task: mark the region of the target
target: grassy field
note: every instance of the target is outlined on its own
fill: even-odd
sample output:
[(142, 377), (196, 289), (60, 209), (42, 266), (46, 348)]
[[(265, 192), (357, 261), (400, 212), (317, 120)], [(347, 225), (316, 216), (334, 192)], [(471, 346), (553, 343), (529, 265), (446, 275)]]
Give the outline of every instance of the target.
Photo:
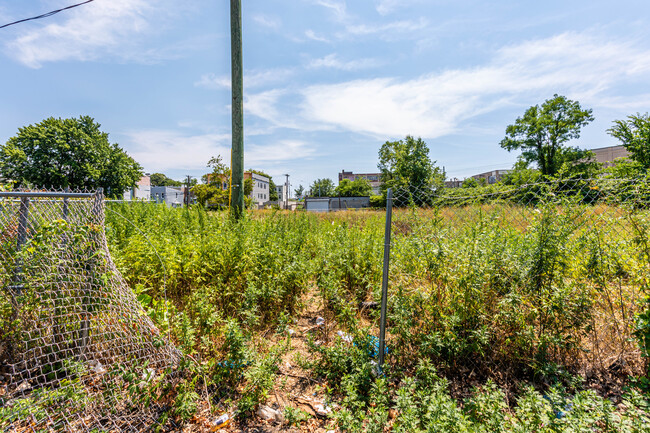
[[(253, 415), (260, 404), (271, 405), (284, 414), (284, 429), (338, 428), (344, 431), (442, 431), (647, 431), (650, 427), (644, 357), (638, 341), (644, 333), (639, 318), (650, 276), (649, 217), (646, 211), (603, 205), (543, 205), (523, 207), (505, 203), (441, 207), (436, 209), (397, 209), (394, 214), (390, 280), (387, 366), (380, 376), (374, 370), (378, 312), (367, 301), (379, 302), (385, 213), (372, 211), (320, 215), (266, 211), (250, 213), (243, 222), (231, 222), (225, 214), (135, 204), (111, 205), (107, 211), (107, 234), (112, 257), (156, 324), (194, 361), (189, 369), (196, 379), (180, 394), (193, 403), (176, 417), (198, 425), (219, 412), (234, 414), (242, 425), (259, 420)], [(330, 415), (320, 415), (316, 403), (335, 409)]]

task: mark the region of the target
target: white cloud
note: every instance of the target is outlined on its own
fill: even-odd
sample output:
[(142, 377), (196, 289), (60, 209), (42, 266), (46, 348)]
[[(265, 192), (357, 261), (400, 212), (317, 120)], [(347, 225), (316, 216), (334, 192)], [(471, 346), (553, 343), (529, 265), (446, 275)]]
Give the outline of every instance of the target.
[(230, 76), (217, 76), (213, 73), (209, 73), (201, 76), (199, 80), (194, 83), (194, 86), (199, 87), (216, 90), (216, 89), (229, 88), (231, 87), (231, 80)]
[(400, 1), (398, 0), (380, 0), (376, 8), (378, 12), (382, 15), (386, 15), (393, 12), (400, 3)]
[(314, 59), (308, 64), (308, 68), (330, 68), (348, 71), (358, 70), (363, 69), (376, 67), (380, 64), (377, 60), (368, 58), (357, 59), (349, 61), (341, 61), (336, 54), (331, 54), (322, 58)]
[[(284, 81), (291, 77), (295, 72), (291, 69), (269, 69), (270, 70), (244, 72), (244, 83), (245, 89), (259, 87)], [(231, 76), (218, 76), (212, 73), (208, 73), (201, 76), (201, 78), (193, 84), (197, 87), (201, 87), (211, 89), (231, 88)]]
[[(222, 155), (225, 164), (230, 164), (231, 138), (230, 134), (207, 134), (189, 135), (177, 130), (161, 130), (156, 129), (131, 132), (126, 134), (129, 143), (127, 150), (130, 156), (143, 165), (145, 171), (154, 172), (168, 172), (176, 170), (198, 171), (203, 170), (207, 172), (206, 164), (212, 156)], [(268, 164), (303, 158), (314, 155), (314, 149), (308, 143), (298, 140), (281, 140), (270, 145), (256, 144), (245, 144), (245, 162), (246, 166), (260, 167)]]
[(287, 90), (266, 92), (249, 97), (256, 107), (248, 112), (271, 122), (283, 122), (283, 126), (301, 129), (336, 128), (385, 137), (402, 137), (407, 134), (433, 138), (456, 132), (468, 119), (515, 104), (523, 106), (539, 103), (557, 93), (564, 94), (588, 107), (604, 107), (609, 101), (607, 91), (623, 82), (638, 80), (646, 82), (650, 71), (650, 51), (641, 51), (632, 41), (624, 42), (609, 40), (587, 34), (566, 33), (552, 37), (504, 47), (496, 52), (492, 61), (475, 68), (447, 70), (406, 80), (387, 78), (350, 81), (336, 84), (312, 85), (298, 92), (302, 99), (299, 112), (291, 115), (292, 122), (288, 124), (279, 109), (285, 97), (296, 97)]
[(150, 25), (150, 20), (163, 14), (172, 14), (179, 11), (174, 2), (165, 1), (164, 4), (150, 0), (112, 0), (96, 2), (68, 11), (63, 20), (59, 19), (43, 26), (30, 29), (15, 39), (6, 43), (5, 50), (9, 56), (32, 68), (40, 68), (43, 63), (56, 61), (69, 60), (87, 61), (101, 59), (108, 55), (130, 60), (139, 59), (147, 62), (165, 55), (179, 56), (180, 50), (172, 48), (170, 52), (155, 53), (151, 51), (142, 53), (134, 54), (135, 41), (141, 36), (152, 33), (157, 30)]
[[(421, 17), (416, 20), (405, 20), (383, 23), (369, 23), (361, 20), (353, 15), (348, 13), (345, 1), (341, 0), (313, 0), (314, 3), (329, 9), (334, 12), (337, 22), (343, 26), (344, 30), (340, 32), (335, 33), (335, 37), (340, 40), (344, 40), (360, 36), (377, 35), (383, 39), (393, 39), (417, 31), (427, 28), (429, 24), (427, 18)], [(391, 1), (380, 3), (377, 10), (383, 10), (387, 11), (395, 6)], [(311, 39), (327, 41), (323, 36), (316, 37), (312, 30), (308, 30), (305, 35)]]
[(391, 32), (406, 33), (423, 29), (428, 26), (428, 21), (422, 16), (418, 21), (408, 20), (397, 21), (384, 24), (353, 24), (346, 26), (347, 32), (353, 35), (368, 35), (380, 33), (385, 34), (392, 37)]
[(245, 95), (244, 106), (245, 111), (250, 114), (257, 117), (268, 121), (272, 124), (279, 127), (295, 127), (295, 123), (286, 121), (287, 117), (278, 108), (279, 101), (288, 92), (278, 89), (267, 91), (255, 94), (249, 94)]
[(315, 34), (314, 30), (308, 29), (310, 30), (305, 31), (305, 35), (307, 38), (315, 41), (328, 43), (331, 41), (330, 40), (324, 37)]
[(257, 15), (252, 18), (256, 23), (262, 26), (275, 30), (279, 29), (283, 25), (280, 19), (276, 17), (272, 17), (264, 15)]
[(334, 12), (335, 15), (339, 21), (347, 20), (346, 4), (344, 0), (315, 0), (314, 3), (329, 9)]
[(382, 15), (387, 15), (393, 12), (399, 8), (404, 8), (414, 3), (421, 3), (423, 0), (378, 0), (376, 10)]
[(312, 156), (316, 153), (314, 147), (303, 141), (297, 140), (280, 140), (279, 142), (268, 145), (258, 145), (254, 144), (250, 145), (245, 153), (246, 165), (250, 164), (253, 166), (261, 166), (265, 164), (283, 162), (289, 160), (301, 159)]
[(174, 130), (141, 130), (126, 134), (130, 143), (127, 147), (128, 153), (148, 171), (163, 172), (173, 170), (193, 170), (206, 169), (207, 162), (211, 156), (221, 155), (225, 158), (230, 156), (231, 138), (229, 134), (214, 134), (186, 135)]

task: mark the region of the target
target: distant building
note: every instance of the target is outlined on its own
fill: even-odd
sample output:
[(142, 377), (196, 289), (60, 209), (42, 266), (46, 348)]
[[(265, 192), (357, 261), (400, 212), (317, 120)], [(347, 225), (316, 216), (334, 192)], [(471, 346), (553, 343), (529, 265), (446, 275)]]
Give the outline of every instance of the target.
[(128, 201), (133, 200), (145, 200), (147, 201), (151, 199), (151, 190), (150, 175), (147, 173), (138, 181), (134, 187), (124, 192), (123, 199)]
[(244, 180), (251, 179), (253, 183), (253, 188), (251, 193), (251, 197), (256, 204), (261, 205), (265, 202), (270, 201), (270, 193), (269, 189), (270, 185), (270, 180), (268, 177), (262, 176), (256, 173), (248, 172), (244, 172)]
[(445, 181), (445, 187), (450, 188), (458, 188), (462, 186), (463, 181), (458, 179), (459, 178), (454, 178)]
[(471, 176), (473, 178), (480, 181), (482, 178), (486, 184), (493, 184), (498, 182), (502, 180), (504, 176), (512, 171), (508, 169), (500, 169), (498, 170), (494, 170), (486, 172)]
[(370, 207), (370, 196), (361, 196), (359, 197), (310, 197), (306, 198), (304, 204), (305, 210), (313, 212), (326, 212), (353, 209), (361, 209)]
[(612, 146), (600, 148), (588, 149), (595, 154), (595, 160), (600, 163), (604, 164), (605, 168), (614, 165), (614, 161), (618, 158), (628, 157), (631, 155), (624, 146), (620, 145), (618, 146)]
[(347, 179), (353, 181), (360, 178), (366, 179), (370, 184), (372, 188), (372, 195), (379, 195), (381, 192), (381, 173), (354, 173), (351, 171), (347, 172), (343, 169), (342, 172), (338, 174), (338, 178), (339, 184), (343, 179)]
[(207, 173), (206, 177), (208, 184), (212, 184), (216, 185), (219, 189), (224, 190), (228, 190), (229, 188), (229, 178), (225, 175), (221, 174), (216, 176), (215, 175), (214, 173)]
[(304, 209), (308, 211), (315, 212), (330, 212), (330, 197), (307, 197), (304, 202)]
[(276, 185), (276, 189), (278, 194), (278, 201), (283, 203), (287, 201), (290, 198), (288, 192), (289, 194), (286, 183), (284, 183), (280, 185)]
[(171, 207), (180, 207), (184, 204), (185, 200), (185, 187), (159, 186), (151, 186), (151, 200), (157, 203), (164, 203)]

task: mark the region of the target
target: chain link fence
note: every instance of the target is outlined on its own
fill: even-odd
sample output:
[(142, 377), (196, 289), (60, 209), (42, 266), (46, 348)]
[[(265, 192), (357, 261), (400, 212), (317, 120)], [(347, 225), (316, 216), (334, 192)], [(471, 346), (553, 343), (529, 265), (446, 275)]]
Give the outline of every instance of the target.
[(104, 199), (102, 193), (16, 190), (0, 192), (0, 431), (140, 431), (148, 428), (167, 410), (162, 404), (150, 402), (144, 390), (160, 384), (178, 362), (179, 353), (148, 317), (112, 262), (104, 234)]
[(630, 377), (644, 373), (645, 364), (634, 330), (650, 283), (650, 186), (643, 181), (605, 179), (560, 180), (519, 186), (492, 185), (476, 188), (438, 189), (426, 186), (403, 185), (392, 187), (392, 211), (388, 309), (387, 344), (391, 349), (387, 362), (409, 369), (417, 359), (431, 359), (443, 374), (452, 379), (453, 392), (464, 394), (473, 386), (490, 379), (515, 392), (520, 380), (552, 383), (581, 376), (602, 395), (617, 394)]

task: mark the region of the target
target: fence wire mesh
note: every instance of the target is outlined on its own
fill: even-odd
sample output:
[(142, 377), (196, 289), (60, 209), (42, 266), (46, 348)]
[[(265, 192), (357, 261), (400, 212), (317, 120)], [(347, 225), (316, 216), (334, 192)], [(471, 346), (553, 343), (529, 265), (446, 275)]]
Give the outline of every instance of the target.
[(414, 185), (393, 186), (392, 242), (388, 310), (388, 344), (392, 349), (389, 362), (408, 367), (410, 360), (428, 358), (448, 377), (454, 378), (458, 393), (466, 393), (471, 386), (492, 379), (506, 388), (516, 389), (518, 379), (554, 382), (578, 374), (603, 395), (618, 393), (628, 377), (642, 373), (645, 366), (634, 332), (637, 314), (642, 310), (650, 279), (650, 186), (643, 181), (602, 179), (571, 179), (517, 186), (499, 185), (471, 188), (448, 189)]
[(0, 192), (0, 431), (142, 431), (150, 427), (166, 409), (161, 404), (144, 401), (140, 389), (155, 383), (178, 362), (178, 352), (153, 324), (112, 262), (104, 234), (104, 204), (102, 193), (74, 193), (26, 191)]

